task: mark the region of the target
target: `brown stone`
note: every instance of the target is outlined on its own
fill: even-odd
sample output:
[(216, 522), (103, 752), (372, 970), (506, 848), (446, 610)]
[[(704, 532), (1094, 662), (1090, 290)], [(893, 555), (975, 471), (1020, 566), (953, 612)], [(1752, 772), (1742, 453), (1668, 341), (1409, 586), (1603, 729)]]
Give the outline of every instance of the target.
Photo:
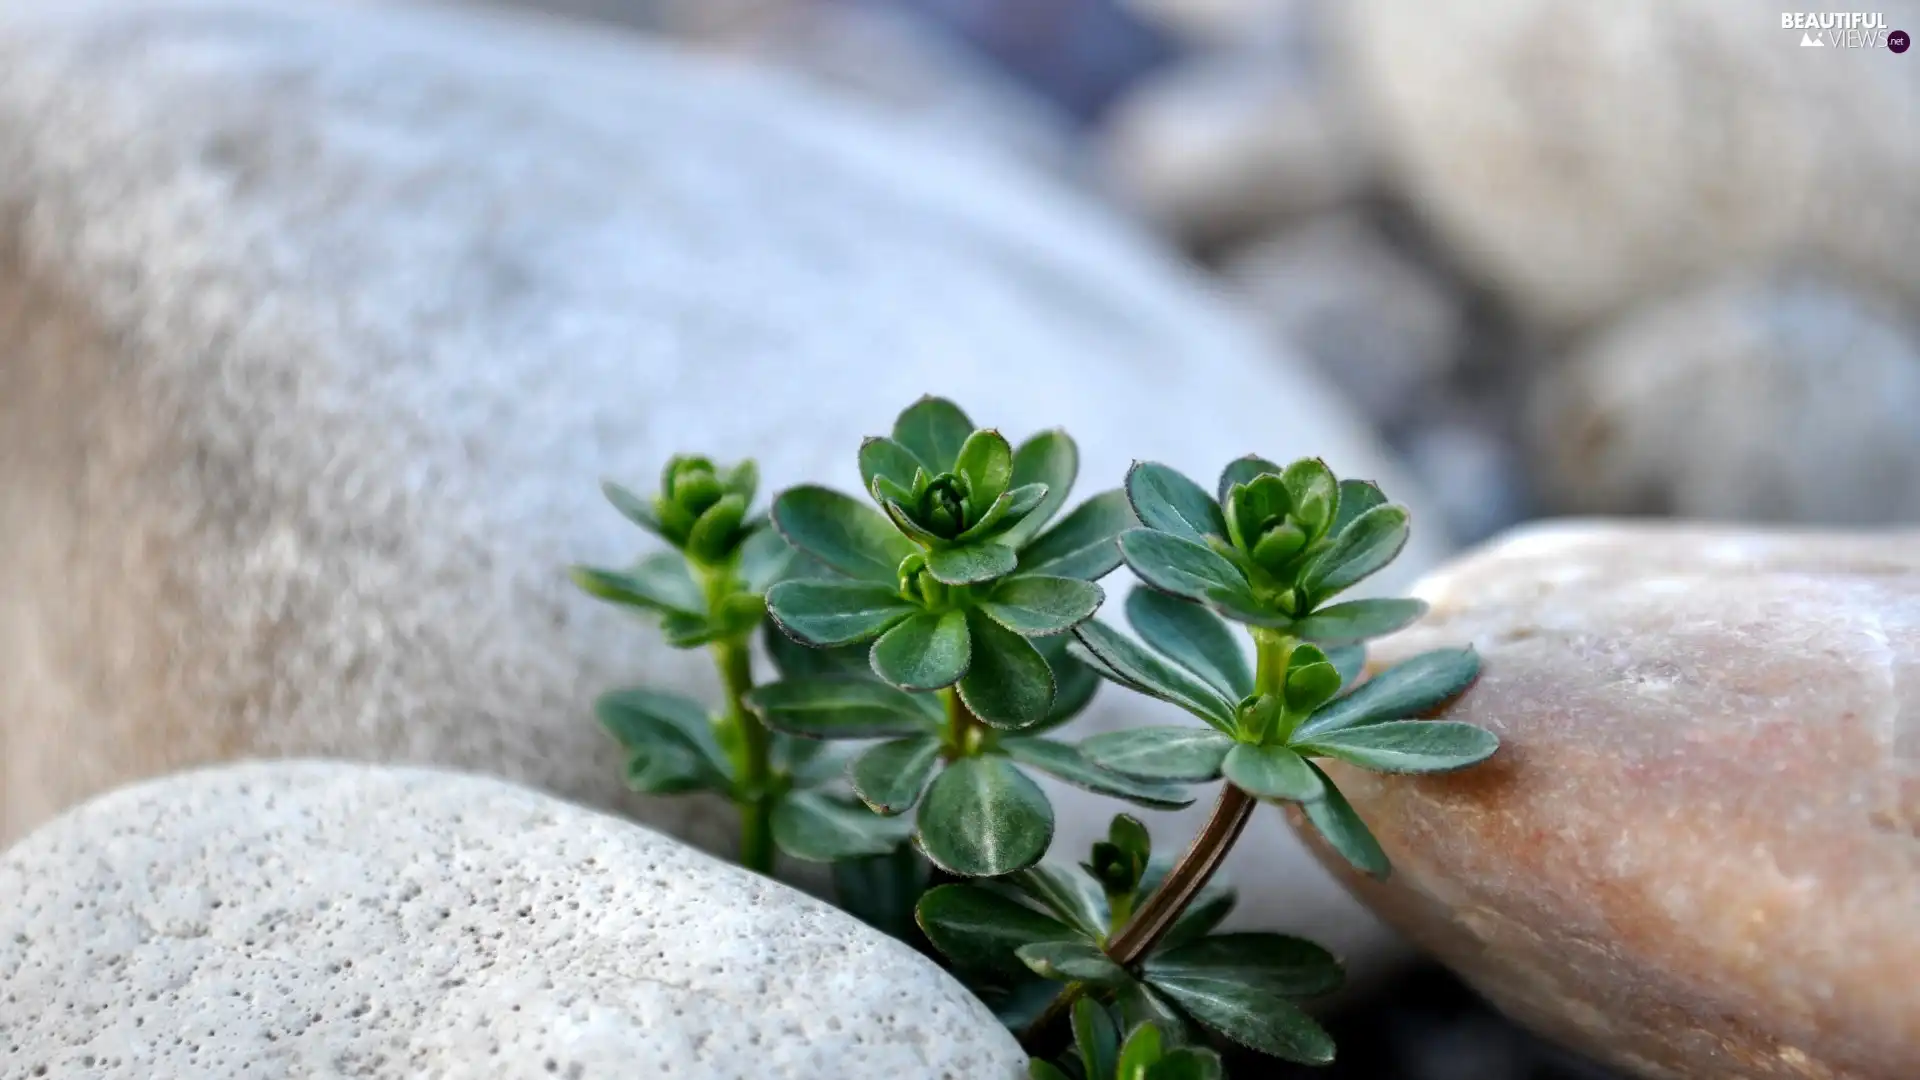
[(1445, 714), (1495, 730), (1504, 746), (1490, 763), (1456, 775), (1415, 779), (1330, 769), (1379, 837), (1396, 869), (1387, 883), (1350, 881), (1359, 896), (1517, 1019), (1566, 1044), (1658, 1080), (1910, 1080), (1920, 1069), (1920, 533), (1773, 532), (1699, 526), (1578, 523), (1521, 531), (1430, 576), (1419, 590), (1435, 607), (1418, 627), (1381, 644), (1381, 665), (1442, 644), (1472, 641), (1485, 659), (1482, 680)]

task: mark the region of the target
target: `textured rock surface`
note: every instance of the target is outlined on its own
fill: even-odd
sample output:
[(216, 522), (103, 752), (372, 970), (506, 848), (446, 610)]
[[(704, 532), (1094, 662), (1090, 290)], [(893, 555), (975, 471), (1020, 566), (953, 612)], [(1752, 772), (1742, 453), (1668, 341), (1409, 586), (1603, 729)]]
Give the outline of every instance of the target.
[[(1910, 300), (1920, 298), (1920, 144), (1904, 120), (1920, 110), (1920, 81), (1910, 60), (1880, 49), (1800, 48), (1801, 31), (1780, 29), (1777, 10), (1711, 0), (1642, 0), (1602, 5), (1554, 0), (1362, 0), (1341, 6), (1344, 40), (1393, 160), (1399, 182), (1462, 254), (1528, 313), (1547, 323), (1579, 323), (1721, 269), (1799, 255), (1835, 267)], [(1920, 24), (1920, 4), (1895, 0), (1874, 7), (1893, 29)]]
[(1382, 643), (1380, 664), (1438, 645), (1472, 641), (1485, 659), (1481, 682), (1445, 715), (1489, 726), (1504, 742), (1492, 763), (1454, 776), (1414, 780), (1336, 770), (1338, 780), (1385, 845), (1397, 871), (1387, 884), (1353, 883), (1362, 897), (1516, 1017), (1552, 1036), (1656, 1080), (1907, 1080), (1920, 1046), (1920, 694), (1920, 532), (1856, 533), (1765, 532), (1703, 526), (1577, 523), (1525, 530), (1428, 578), (1419, 590), (1435, 607), (1422, 626)]
[(1920, 521), (1920, 339), (1897, 311), (1824, 283), (1785, 276), (1727, 283), (1652, 305), (1602, 334), (1553, 374), (1534, 403), (1531, 436), (1549, 495), (1560, 507), (1592, 512), (1653, 512), (1699, 517), (1821, 524), (1875, 524)]
[[(714, 70), (580, 29), (401, 5), (241, 2), (43, 5), (0, 2), (0, 536), (0, 842), (104, 788), (169, 769), (245, 756), (308, 755), (450, 765), (517, 780), (595, 805), (619, 805), (703, 846), (725, 845), (729, 817), (687, 799), (638, 804), (622, 793), (618, 755), (587, 714), (595, 693), (634, 681), (709, 694), (707, 658), (679, 652), (566, 585), (564, 564), (628, 559), (645, 541), (600, 500), (603, 475), (645, 484), (676, 449), (759, 457), (771, 487), (811, 478), (855, 486), (854, 446), (924, 391), (946, 392), (1013, 434), (1063, 424), (1081, 440), (1083, 493), (1117, 485), (1136, 455), (1208, 475), (1239, 453), (1316, 454), (1421, 506), (1372, 441), (1310, 370), (1265, 348), (1170, 258), (1061, 191), (747, 72)], [(1237, 865), (1252, 919), (1317, 931), (1363, 960), (1380, 933), (1276, 826)], [(1066, 792), (1060, 837), (1069, 853), (1105, 827), (1111, 801)], [(1140, 698), (1104, 694), (1088, 729), (1164, 716)], [(1428, 514), (1402, 564), (1412, 572), (1441, 548)]]
[(824, 904), (619, 820), (497, 781), (434, 771), (309, 762), (244, 765), (177, 776), (112, 793), (46, 826), (0, 857), (0, 1038), (8, 1045), (0, 1075), (111, 1078), (347, 1075), (433, 1077), (687, 1077), (696, 1080), (889, 1076), (930, 1080), (1024, 1077), (1024, 1054), (987, 1009), (929, 960)]

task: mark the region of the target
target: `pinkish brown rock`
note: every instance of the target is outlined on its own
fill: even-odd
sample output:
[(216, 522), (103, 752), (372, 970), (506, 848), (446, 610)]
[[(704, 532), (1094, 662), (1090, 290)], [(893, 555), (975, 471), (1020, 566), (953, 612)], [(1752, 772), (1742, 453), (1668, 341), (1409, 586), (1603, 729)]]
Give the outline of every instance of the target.
[(1497, 731), (1504, 749), (1484, 767), (1417, 780), (1330, 769), (1390, 854), (1396, 872), (1387, 883), (1350, 882), (1365, 902), (1461, 973), (1505, 1011), (1553, 1038), (1657, 1080), (1909, 1080), (1920, 1073), (1920, 531), (1881, 533), (1772, 532), (1698, 526), (1573, 523), (1521, 531), (1430, 576), (1419, 591), (1435, 608), (1418, 627), (1382, 644), (1381, 664), (1442, 644), (1472, 641), (1484, 656), (1483, 678), (1447, 715)]

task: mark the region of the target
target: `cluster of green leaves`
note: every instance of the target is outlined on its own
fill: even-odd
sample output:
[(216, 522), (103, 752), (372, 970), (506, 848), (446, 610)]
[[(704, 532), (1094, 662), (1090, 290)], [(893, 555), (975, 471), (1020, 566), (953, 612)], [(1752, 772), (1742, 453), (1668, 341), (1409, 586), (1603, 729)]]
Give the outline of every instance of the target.
[(1029, 1080), (1223, 1080), (1226, 1072), (1219, 1056), (1210, 1049), (1185, 1045), (1168, 1038), (1157, 1024), (1147, 1020), (1133, 1025), (1122, 1042), (1120, 1026), (1110, 1008), (1088, 998), (1075, 1002), (1071, 1013), (1072, 1053), (1055, 1063), (1035, 1058), (1029, 1064)]
[[(1127, 490), (1143, 526), (1119, 540), (1126, 563), (1155, 590), (1135, 592), (1126, 605), (1127, 618), (1144, 647), (1097, 620), (1075, 629), (1085, 656), (1107, 679), (1185, 709), (1209, 727), (1146, 727), (1097, 736), (1080, 744), (1084, 757), (1113, 771), (1148, 781), (1182, 784), (1226, 780), (1257, 799), (1298, 804), (1329, 844), (1363, 872), (1383, 877), (1390, 868), (1377, 840), (1314, 759), (1327, 757), (1380, 772), (1419, 773), (1460, 769), (1489, 757), (1499, 746), (1493, 734), (1470, 724), (1413, 720), (1458, 695), (1478, 676), (1478, 657), (1469, 649), (1436, 650), (1398, 664), (1349, 692), (1361, 663), (1360, 640), (1399, 629), (1425, 611), (1423, 602), (1409, 599), (1360, 600), (1326, 606), (1327, 600), (1389, 563), (1407, 540), (1406, 514), (1368, 482), (1338, 482), (1323, 463), (1309, 458), (1285, 468), (1249, 456), (1229, 464), (1219, 480), (1220, 502), (1175, 470), (1152, 464), (1135, 466)], [(1248, 624), (1259, 662), (1251, 664), (1226, 619)]]
[(890, 436), (865, 439), (858, 462), (874, 507), (826, 488), (802, 485), (776, 499), (771, 520), (794, 547), (839, 576), (784, 581), (767, 592), (767, 606), (776, 624), (792, 638), (835, 659), (813, 675), (760, 687), (748, 700), (769, 727), (809, 739), (879, 740), (852, 761), (853, 788), (874, 813), (892, 816), (915, 810), (914, 842), (940, 868), (968, 877), (1006, 874), (1038, 863), (1052, 839), (1054, 813), (1025, 766), (1102, 793), (1163, 809), (1190, 802), (1178, 787), (1129, 778), (1089, 764), (1071, 744), (1044, 736), (1085, 708), (1099, 680), (1066, 652), (1064, 635), (1092, 615), (1105, 598), (1095, 580), (1120, 564), (1115, 538), (1135, 522), (1121, 491), (1094, 496), (1054, 523), (1078, 474), (1078, 449), (1062, 431), (1045, 431), (1014, 448), (998, 431), (977, 428), (954, 403), (929, 396), (901, 412)]
[[(979, 977), (1031, 976), (1071, 984), (1114, 1009), (1127, 1027), (1154, 1026), (1153, 1041), (1180, 1045), (1192, 1040), (1195, 1024), (1262, 1052), (1297, 1062), (1324, 1063), (1333, 1059), (1333, 1041), (1294, 1001), (1336, 990), (1344, 977), (1340, 964), (1322, 948), (1302, 939), (1272, 933), (1212, 933), (1235, 905), (1232, 890), (1210, 883), (1151, 952), (1130, 969), (1121, 967), (1104, 951), (1110, 937), (1122, 927), (1138, 902), (1157, 888), (1165, 869), (1152, 863), (1146, 829), (1125, 815), (1115, 818), (1107, 840), (1095, 846), (1091, 858), (1077, 869), (1045, 864), (991, 881), (935, 887), (920, 899), (916, 918), (927, 936), (962, 972)], [(1111, 1067), (1087, 1075), (1114, 1076)]]

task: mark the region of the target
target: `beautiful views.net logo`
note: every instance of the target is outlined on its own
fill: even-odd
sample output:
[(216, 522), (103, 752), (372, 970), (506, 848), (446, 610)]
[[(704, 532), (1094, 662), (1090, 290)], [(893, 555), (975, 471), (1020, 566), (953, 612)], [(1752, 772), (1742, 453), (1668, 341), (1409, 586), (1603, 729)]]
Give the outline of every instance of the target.
[(1886, 49), (1895, 53), (1904, 53), (1911, 44), (1907, 31), (1889, 28), (1884, 13), (1826, 11), (1822, 12), (1786, 12), (1781, 14), (1781, 29), (1801, 31), (1801, 47), (1835, 47), (1857, 49)]

